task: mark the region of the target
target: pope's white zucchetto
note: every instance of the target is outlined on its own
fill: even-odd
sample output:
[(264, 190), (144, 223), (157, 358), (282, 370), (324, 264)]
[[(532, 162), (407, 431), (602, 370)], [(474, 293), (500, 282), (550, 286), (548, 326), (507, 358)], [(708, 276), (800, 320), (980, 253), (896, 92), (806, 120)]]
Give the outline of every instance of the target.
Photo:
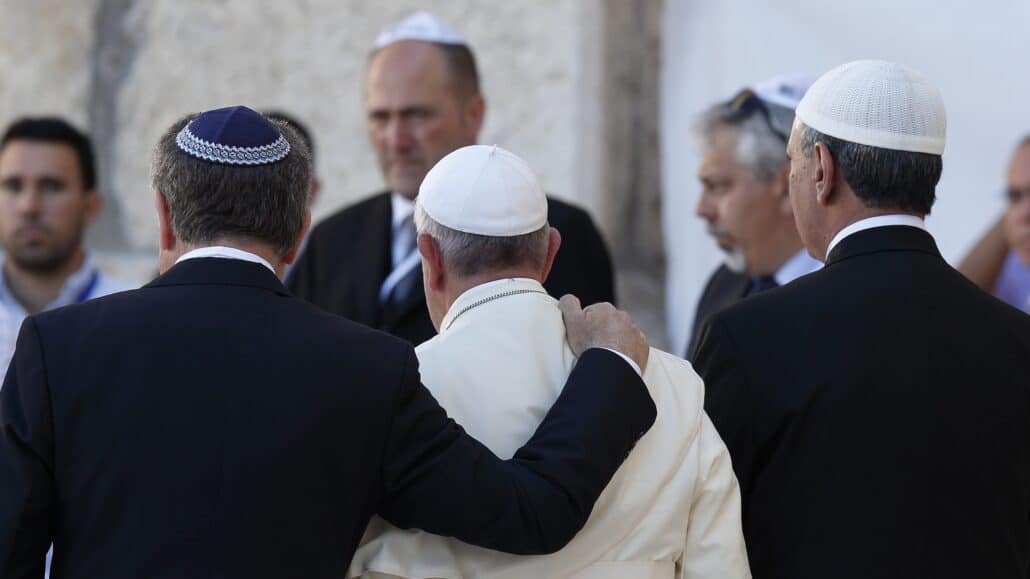
[(824, 74), (812, 84), (796, 109), (796, 117), (807, 126), (824, 134), (849, 142), (888, 149), (941, 155), (945, 149), (946, 115), (943, 100), (939, 91), (930, 81), (916, 71), (898, 63), (874, 60), (860, 60), (841, 65)]
[(457, 231), (493, 237), (509, 237), (527, 234), (539, 230), (547, 223), (547, 198), (535, 175), (524, 161), (513, 153), (496, 146), (473, 145), (457, 149), (441, 159), (424, 177), (416, 201), (429, 217), (441, 225)]

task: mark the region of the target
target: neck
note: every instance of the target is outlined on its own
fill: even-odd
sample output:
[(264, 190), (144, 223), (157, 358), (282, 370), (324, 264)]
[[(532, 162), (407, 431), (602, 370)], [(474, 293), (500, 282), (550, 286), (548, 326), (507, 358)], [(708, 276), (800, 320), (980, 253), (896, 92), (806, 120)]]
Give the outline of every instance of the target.
[(269, 244), (249, 239), (239, 238), (218, 238), (206, 243), (200, 243), (194, 244), (177, 242), (173, 248), (162, 251), (160, 259), (159, 270), (162, 274), (174, 264), (183, 255), (191, 251), (207, 247), (220, 246), (229, 247), (257, 255), (270, 263), (275, 270), (277, 276), (281, 278), (285, 270), (286, 261)]
[(58, 297), (68, 277), (80, 268), (85, 260), (85, 252), (79, 247), (74, 254), (61, 266), (50, 271), (42, 272), (20, 268), (13, 260), (7, 259), (3, 265), (6, 284), (11, 293), (15, 298), (29, 314), (34, 314), (39, 312)]
[(542, 275), (539, 271), (526, 267), (512, 267), (478, 275), (462, 277), (454, 277), (452, 283), (448, 284), (445, 294), (446, 311), (450, 309), (459, 296), (469, 289), (482, 284), (503, 279), (518, 278), (528, 278), (543, 283)]
[(747, 261), (748, 274), (752, 276), (771, 276), (784, 265), (788, 260), (802, 249), (803, 245), (792, 219), (787, 227), (781, 228), (763, 240), (761, 251), (753, 259), (749, 257)]
[(814, 255), (822, 256), (826, 256), (829, 244), (838, 233), (850, 225), (871, 217), (891, 215), (909, 215), (920, 218), (924, 218), (924, 215), (904, 210), (888, 208), (874, 208), (863, 206), (854, 208), (836, 219), (831, 219), (831, 227), (827, 228), (820, 241), (820, 247), (816, 248), (818, 253)]

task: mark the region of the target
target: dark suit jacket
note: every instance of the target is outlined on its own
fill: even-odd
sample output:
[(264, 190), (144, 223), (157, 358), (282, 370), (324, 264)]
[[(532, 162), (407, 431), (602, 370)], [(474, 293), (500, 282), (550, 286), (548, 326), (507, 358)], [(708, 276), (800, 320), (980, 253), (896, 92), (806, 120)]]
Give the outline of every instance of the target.
[(598, 494), (656, 414), (645, 388), (627, 364), (605, 350), (586, 351), (558, 402), (530, 441), (512, 460), (504, 463), (456, 426), (419, 382), (416, 358), (410, 344), (326, 313), (290, 295), (266, 267), (242, 261), (212, 258), (183, 261), (146, 287), (27, 318), (0, 396), (0, 578), (41, 578), (48, 543), (55, 542), (54, 578), (259, 577), (344, 578), (353, 551), (371, 515), (376, 512), (400, 527), (416, 526), (483, 546), (525, 553), (557, 550), (583, 525)]
[(745, 296), (751, 282), (750, 277), (745, 274), (731, 271), (724, 263), (712, 273), (698, 302), (688, 342), (685, 358), (692, 361), (695, 356), (699, 336), (704, 323), (711, 315), (726, 308), (740, 300)]
[[(436, 335), (427, 310), (421, 278), (406, 302), (395, 307), (384, 308), (379, 304), (378, 291), (391, 269), (391, 202), (389, 192), (379, 194), (335, 213), (313, 229), (306, 248), (290, 276), (288, 286), (293, 293), (328, 311), (368, 326), (386, 331), (417, 345)], [(601, 301), (615, 302), (613, 274), (609, 256), (603, 241), (587, 212), (549, 197), (549, 223), (561, 233), (563, 240), (550, 274), (544, 285), (550, 294), (557, 297), (570, 293), (577, 295), (584, 306)]]
[(741, 487), (744, 531), (754, 578), (1026, 578), (1030, 552), (1030, 317), (979, 290), (943, 260), (929, 234), (914, 227), (896, 226), (866, 230), (847, 237), (834, 248), (824, 269), (715, 313), (704, 331), (694, 366), (706, 382), (706, 410), (728, 446)]

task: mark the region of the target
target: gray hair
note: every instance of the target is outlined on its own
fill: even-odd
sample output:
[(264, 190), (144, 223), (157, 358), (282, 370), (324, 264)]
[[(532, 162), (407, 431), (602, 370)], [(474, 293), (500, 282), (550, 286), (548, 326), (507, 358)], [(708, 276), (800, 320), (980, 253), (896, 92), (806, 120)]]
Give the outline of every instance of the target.
[(416, 200), (414, 220), (418, 233), (425, 233), (435, 240), (447, 265), (461, 276), (470, 276), (504, 268), (528, 264), (536, 268), (542, 268), (547, 258), (549, 234), (549, 224), (527, 234), (508, 237), (499, 237), (474, 234), (458, 231), (442, 225), (430, 217)]
[(152, 186), (162, 193), (169, 206), (172, 228), (177, 238), (189, 244), (202, 244), (226, 237), (241, 237), (271, 243), (280, 255), (285, 255), (295, 244), (303, 225), (311, 175), (310, 155), (302, 139), (286, 123), (273, 121), (290, 144), (291, 150), (283, 160), (271, 164), (252, 166), (237, 166), (212, 163), (194, 157), (182, 151), (176, 144), (176, 135), (196, 115), (189, 115), (175, 122), (160, 138), (155, 150), (152, 166)]
[(787, 161), (786, 146), (782, 136), (773, 131), (769, 125), (770, 122), (785, 135), (789, 135), (794, 116), (794, 110), (770, 103), (762, 102), (769, 114), (769, 124), (758, 111), (740, 120), (732, 121), (724, 119), (725, 104), (721, 103), (708, 108), (701, 116), (694, 128), (695, 138), (703, 148), (713, 147), (716, 133), (723, 130), (735, 131), (736, 141), (735, 160), (748, 168), (754, 177), (761, 181), (770, 181), (776, 176)]
[(943, 171), (942, 157), (938, 155), (889, 149), (850, 142), (824, 134), (802, 123), (799, 145), (805, 158), (810, 158), (817, 142), (824, 144), (839, 167), (845, 181), (858, 197), (867, 207), (900, 210), (926, 215), (930, 213), (935, 200), (935, 188)]

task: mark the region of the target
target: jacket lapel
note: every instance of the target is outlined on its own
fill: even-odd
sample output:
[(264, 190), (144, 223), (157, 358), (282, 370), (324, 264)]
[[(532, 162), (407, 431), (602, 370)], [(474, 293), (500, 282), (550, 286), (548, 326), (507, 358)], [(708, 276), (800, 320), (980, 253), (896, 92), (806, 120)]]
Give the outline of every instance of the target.
[(421, 263), (419, 263), (415, 268), (412, 274), (416, 276), (416, 282), (409, 293), (402, 300), (383, 307), (382, 323), (381, 327), (389, 331), (405, 318), (415, 312), (426, 309)]
[(382, 315), (382, 308), (378, 298), (379, 288), (392, 269), (391, 256), (392, 237), (391, 233), (392, 211), (389, 191), (380, 194), (370, 208), (366, 216), (365, 231), (359, 238), (362, 245), (348, 249), (353, 252), (352, 265), (348, 270), (354, 278), (350, 283), (353, 291), (354, 320), (374, 327), (378, 325)]

